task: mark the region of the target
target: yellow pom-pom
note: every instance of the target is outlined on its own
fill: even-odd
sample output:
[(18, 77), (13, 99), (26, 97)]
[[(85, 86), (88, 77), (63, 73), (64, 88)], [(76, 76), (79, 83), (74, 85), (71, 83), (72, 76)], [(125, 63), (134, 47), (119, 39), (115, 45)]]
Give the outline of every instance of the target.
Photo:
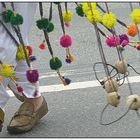
[(111, 29), (116, 23), (117, 22), (115, 14), (111, 12), (110, 12), (108, 13), (107, 13), (103, 16), (102, 21), (103, 24), (107, 27)]
[(12, 66), (9, 64), (2, 64), (2, 66), (0, 70), (1, 75), (5, 77), (10, 77), (14, 75), (14, 70), (13, 66)]
[(102, 17), (101, 13), (97, 10), (91, 10), (93, 11), (89, 11), (87, 14), (87, 18), (91, 23), (95, 23), (100, 22), (102, 21)]
[(83, 11), (85, 14), (86, 16), (90, 10), (91, 12), (91, 8), (93, 10), (96, 10), (96, 3), (92, 2), (91, 3), (89, 2), (84, 2), (83, 4), (82, 2), (82, 7)]
[(131, 12), (130, 16), (131, 16), (133, 22), (137, 24), (139, 24), (140, 22), (140, 9), (135, 9)]
[(72, 19), (73, 13), (72, 12), (68, 10), (67, 12), (65, 11), (64, 10), (62, 14), (63, 16), (64, 22), (67, 23), (71, 21)]
[[(21, 44), (18, 46), (18, 48), (17, 52), (16, 57), (18, 61), (23, 60), (25, 60), (26, 57), (25, 56), (23, 48)], [(26, 49), (27, 57), (29, 54), (29, 52), (27, 48)]]

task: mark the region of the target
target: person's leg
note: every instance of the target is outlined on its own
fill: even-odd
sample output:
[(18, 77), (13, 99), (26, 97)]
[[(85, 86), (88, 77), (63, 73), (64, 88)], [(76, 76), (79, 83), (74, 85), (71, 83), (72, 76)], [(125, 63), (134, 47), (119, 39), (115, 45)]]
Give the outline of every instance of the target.
[(19, 80), (17, 80), (17, 82), (24, 90), (24, 95), (26, 96), (24, 96), (20, 93), (18, 92), (15, 84), (11, 81), (10, 80), (8, 87), (9, 85), (9, 87), (13, 92), (13, 93), (21, 99), (22, 99), (23, 96), (24, 98), (24, 100), (27, 101), (32, 102), (35, 106), (35, 110), (36, 110), (40, 107), (43, 100), (43, 99), (39, 91), (39, 82), (37, 85), (37, 95), (35, 95), (36, 91), (36, 88), (27, 80), (26, 75), (26, 70), (28, 70), (28, 67), (25, 61), (19, 61), (17, 64), (15, 71), (15, 75), (18, 79), (19, 78)]
[[(0, 132), (2, 129), (2, 125), (4, 121), (5, 110), (4, 112), (5, 105), (7, 104), (7, 103), (10, 97), (6, 90), (7, 86), (9, 82), (9, 78), (6, 78), (4, 76), (2, 81), (0, 81)], [(15, 57), (14, 57), (16, 53), (16, 48), (15, 48), (11, 45), (7, 51), (6, 47), (2, 47), (1, 42), (1, 38), (0, 40), (0, 60), (2, 63), (11, 64), (13, 66), (17, 65), (16, 64)], [(6, 34), (4, 34), (3, 30), (2, 31), (0, 26), (0, 33), (2, 32), (3, 34), (1, 34), (6, 36)], [(13, 43), (11, 42), (10, 42), (11, 44)]]
[[(20, 133), (25, 132), (31, 130), (38, 120), (42, 118), (43, 116), (47, 114), (48, 110), (47, 104), (45, 100), (41, 95), (39, 91), (39, 82), (37, 89), (29, 82), (28, 81), (26, 77), (26, 70), (28, 70), (28, 67), (25, 61), (19, 61), (17, 65), (15, 71), (15, 76), (20, 79), (17, 81), (18, 85), (22, 87), (23, 88), (25, 97), (24, 98), (24, 102), (20, 107), (19, 109), (10, 122), (10, 123), (7, 128), (10, 133)], [(13, 92), (20, 95), (22, 93), (18, 93), (18, 92), (15, 85), (13, 84), (9, 84)]]
[[(10, 97), (8, 93), (6, 91), (6, 85), (5, 87), (4, 85), (1, 81), (0, 86), (0, 133), (2, 130), (2, 128), (4, 120), (5, 113), (4, 109), (6, 104), (8, 101)], [(5, 80), (4, 79), (5, 83), (5, 86), (7, 82), (8, 84), (8, 82), (9, 81)]]

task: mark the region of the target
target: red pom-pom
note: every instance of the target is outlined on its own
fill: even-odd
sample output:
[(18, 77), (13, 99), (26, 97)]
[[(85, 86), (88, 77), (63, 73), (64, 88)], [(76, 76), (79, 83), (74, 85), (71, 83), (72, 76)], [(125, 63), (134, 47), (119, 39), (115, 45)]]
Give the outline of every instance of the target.
[(17, 87), (18, 92), (22, 92), (21, 93), (23, 92), (23, 88), (20, 86)]
[(136, 49), (140, 51), (140, 46), (136, 46)]
[(45, 42), (44, 40), (39, 46), (39, 48), (43, 50), (46, 49)]
[(29, 52), (29, 56), (31, 56), (33, 52), (33, 50), (31, 46), (26, 46), (26, 48), (27, 48)]

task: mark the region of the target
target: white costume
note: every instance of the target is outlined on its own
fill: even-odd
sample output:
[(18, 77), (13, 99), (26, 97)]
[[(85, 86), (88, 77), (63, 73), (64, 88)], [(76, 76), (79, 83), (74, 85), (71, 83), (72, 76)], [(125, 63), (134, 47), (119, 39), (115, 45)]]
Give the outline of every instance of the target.
[[(22, 87), (27, 98), (35, 98), (33, 94), (34, 94), (35, 90), (35, 87), (30, 83), (28, 81), (25, 74), (28, 67), (25, 61), (16, 61), (17, 46), (16, 46), (14, 42), (10, 37), (5, 30), (1, 24), (0, 27), (0, 59), (3, 63), (7, 63), (13, 65), (15, 68), (15, 76), (19, 78), (19, 81), (16, 82)], [(17, 12), (23, 16), (24, 21), (22, 25), (20, 25), (22, 36), (26, 46), (28, 43), (27, 35), (29, 31), (33, 21), (34, 17), (36, 11), (37, 3), (14, 3), (15, 9)], [(0, 85), (0, 108), (4, 108), (9, 98), (9, 96), (6, 90), (7, 85), (9, 84), (13, 91), (21, 95), (21, 93), (18, 93), (18, 92), (15, 85), (7, 78), (4, 78), (4, 79)], [(5, 22), (5, 24), (12, 34), (13, 34), (17, 41), (18, 41), (18, 39), (10, 24), (8, 23), (6, 24)], [(6, 3), (7, 8), (12, 9), (10, 3)], [(0, 11), (2, 14), (2, 10), (3, 8), (1, 4), (0, 3)], [(40, 97), (40, 93), (38, 93), (36, 97)]]

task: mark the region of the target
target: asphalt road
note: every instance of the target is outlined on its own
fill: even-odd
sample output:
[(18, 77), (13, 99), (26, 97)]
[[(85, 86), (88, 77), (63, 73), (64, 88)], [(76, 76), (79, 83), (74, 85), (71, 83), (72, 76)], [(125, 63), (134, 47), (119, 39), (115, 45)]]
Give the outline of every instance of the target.
[[(99, 124), (100, 115), (102, 110), (106, 103), (106, 98), (104, 90), (100, 87), (96, 87), (92, 88), (88, 88), (47, 93), (43, 93), (48, 103), (49, 108), (49, 112), (37, 125), (32, 131), (25, 134), (19, 135), (11, 135), (7, 133), (6, 126), (19, 105), (21, 103), (14, 97), (10, 99), (6, 107), (6, 115), (4, 128), (1, 134), (0, 132), (0, 137), (140, 137), (140, 119), (136, 115), (134, 111), (130, 111), (123, 119), (116, 123), (108, 126), (103, 126)], [(56, 5), (53, 5), (53, 21), (55, 26), (55, 30), (50, 35), (50, 39), (52, 46), (54, 50), (55, 56), (59, 56), (63, 62), (62, 73), (72, 79), (72, 82), (76, 82), (89, 81), (96, 80), (92, 69), (94, 62), (100, 61), (100, 57), (96, 40), (96, 38), (93, 26), (84, 18), (79, 17), (74, 13), (72, 24), (71, 28), (67, 28), (67, 32), (71, 35), (73, 39), (73, 44), (71, 48), (71, 52), (75, 57), (75, 62), (69, 65), (65, 63), (65, 50), (59, 46), (59, 39), (62, 34), (60, 23), (58, 18), (58, 14)], [(34, 63), (34, 67), (38, 68), (41, 74), (47, 77), (39, 81), (41, 86), (47, 85), (62, 84), (54, 73), (50, 69), (48, 64), (50, 57), (48, 50), (43, 52), (37, 47), (39, 43), (43, 40), (43, 36), (42, 32), (38, 30), (34, 23), (31, 30), (29, 34), (30, 41), (34, 48), (34, 53), (37, 57), (37, 61)], [(105, 121), (107, 122), (116, 118), (125, 112), (127, 108), (126, 103), (126, 98), (129, 94), (128, 85), (124, 85), (118, 90), (121, 95), (121, 105), (117, 108), (110, 107), (105, 114)], [(128, 3), (109, 3), (109, 9), (116, 13), (117, 17), (123, 21), (127, 24), (132, 22), (131, 21), (129, 16), (130, 12), (130, 8)], [(139, 58), (140, 60), (140, 53), (134, 49), (127, 47), (124, 52), (124, 56), (128, 63), (132, 64), (138, 71), (140, 67)], [(108, 48), (103, 40), (103, 45), (106, 56), (108, 62), (112, 64), (118, 59), (116, 51), (114, 48)], [(134, 93), (139, 94), (140, 87), (138, 83), (133, 83), (132, 86)], [(115, 28), (118, 34), (121, 33), (125, 33), (126, 29), (121, 26), (117, 24)], [(71, 10), (75, 12), (75, 4), (71, 3), (67, 5)], [(46, 17), (48, 15), (48, 4), (44, 4)], [(98, 74), (103, 75), (103, 70), (101, 67)], [(36, 13), (35, 21), (39, 18), (39, 13)], [(131, 76), (137, 75), (131, 70), (130, 70)], [(105, 31), (109, 36), (109, 34), (105, 28), (101, 27)], [(138, 4), (134, 4), (135, 8), (140, 6)], [(102, 7), (105, 5), (101, 3)]]

